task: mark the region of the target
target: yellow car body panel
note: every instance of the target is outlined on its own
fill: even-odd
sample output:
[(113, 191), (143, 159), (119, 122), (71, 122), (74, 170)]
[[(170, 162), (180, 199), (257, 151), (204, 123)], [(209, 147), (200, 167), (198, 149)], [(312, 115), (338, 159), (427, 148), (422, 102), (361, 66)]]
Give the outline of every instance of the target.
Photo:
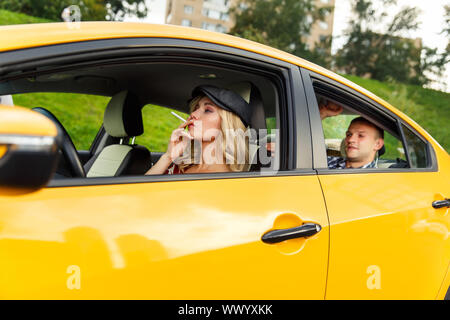
[[(313, 176), (161, 182), (81, 187), (46, 188), (34, 193), (17, 197), (0, 197), (0, 258), (1, 263), (0, 282), (0, 299), (7, 299), (224, 299), (323, 299), (325, 292), (329, 237), (328, 220), (317, 176)], [(263, 234), (272, 229), (298, 226), (303, 222), (316, 222), (324, 228), (318, 233), (306, 239), (292, 239), (280, 244), (265, 244), (260, 239)]]
[(449, 183), (437, 172), (411, 172), (409, 173), (394, 173), (321, 175), (320, 179), (323, 189), (330, 221), (331, 233), (329, 271), (326, 299), (435, 299), (446, 273), (450, 259), (450, 244), (448, 240), (450, 227), (449, 208), (433, 209), (432, 201), (444, 199), (443, 193), (450, 194)]
[(450, 208), (433, 209), (432, 205), (433, 201), (446, 199), (450, 193), (450, 157), (439, 145), (433, 144), (439, 165), (437, 172), (415, 172), (414, 170), (403, 172), (360, 174), (318, 175), (323, 189), (330, 222), (330, 257), (326, 299), (444, 299), (450, 284), (450, 277), (448, 273), (450, 257)]
[[(0, 105), (0, 119), (2, 120), (2, 124), (0, 127), (0, 134), (9, 134), (32, 135), (56, 137), (58, 131), (52, 121), (42, 115), (25, 108)], [(10, 112), (12, 108), (14, 108), (14, 112)]]

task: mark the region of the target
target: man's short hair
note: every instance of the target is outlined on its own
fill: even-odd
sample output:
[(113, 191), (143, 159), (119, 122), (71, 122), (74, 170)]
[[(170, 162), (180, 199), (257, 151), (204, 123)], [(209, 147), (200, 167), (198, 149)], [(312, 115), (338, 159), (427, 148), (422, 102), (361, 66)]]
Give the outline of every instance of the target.
[(368, 120), (362, 117), (358, 117), (354, 119), (353, 119), (350, 124), (349, 126), (350, 126), (354, 123), (360, 123), (368, 125), (376, 129), (376, 130), (378, 134), (378, 138), (380, 138), (384, 139), (384, 131), (380, 128)]

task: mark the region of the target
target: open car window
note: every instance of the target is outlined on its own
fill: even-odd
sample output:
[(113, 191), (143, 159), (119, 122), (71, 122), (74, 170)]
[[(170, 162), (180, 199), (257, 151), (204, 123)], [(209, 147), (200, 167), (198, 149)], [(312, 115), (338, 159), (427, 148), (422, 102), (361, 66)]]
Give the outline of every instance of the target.
[(47, 109), (55, 115), (62, 124), (69, 134), (77, 150), (89, 150), (93, 141), (97, 134), (102, 124), (104, 110), (110, 99), (109, 97), (86, 94), (54, 92), (30, 92), (32, 93), (13, 94), (12, 98), (15, 105), (31, 108), (41, 107)]
[(380, 111), (366, 101), (359, 98), (337, 87), (319, 80), (314, 80), (313, 85), (319, 109), (329, 102), (332, 104), (342, 107), (342, 111), (336, 115), (326, 117), (321, 121), (327, 157), (327, 161), (330, 162), (332, 157), (337, 157), (346, 161), (347, 159), (345, 141), (346, 133), (350, 125), (355, 118), (361, 117), (366, 120), (371, 124), (381, 129), (383, 137), (383, 148), (378, 151), (373, 159), (375, 164), (374, 168), (381, 169), (392, 169), (425, 168), (429, 167), (430, 161), (426, 143), (420, 138), (413, 131), (402, 124), (395, 118)]
[[(353, 119), (360, 117), (360, 115), (354, 113), (343, 106), (344, 110), (342, 114), (332, 117), (325, 118), (322, 122), (322, 125), (324, 134), (327, 156), (341, 157), (345, 158), (344, 141), (348, 127)], [(400, 162), (406, 162), (406, 157), (402, 142), (402, 141), (386, 131), (384, 133), (384, 145), (385, 149), (383, 153), (378, 155), (377, 168), (389, 168), (390, 166)]]
[[(12, 95), (15, 104), (30, 108), (43, 107), (53, 113), (66, 130), (72, 140), (79, 155), (87, 177), (115, 177), (114, 170), (120, 168), (120, 163), (115, 168), (106, 170), (95, 164), (102, 151), (107, 148), (111, 149), (108, 156), (122, 152), (114, 145), (138, 145), (148, 150), (149, 158), (138, 156), (152, 166), (166, 150), (172, 132), (181, 122), (170, 113), (174, 112), (186, 119), (190, 113), (187, 102), (193, 89), (199, 85), (212, 85), (233, 90), (241, 95), (246, 95), (253, 112), (251, 128), (255, 133), (251, 135), (249, 150), (250, 171), (277, 172), (280, 168), (280, 145), (282, 144), (280, 132), (280, 106), (284, 100), (279, 75), (269, 72), (265, 73), (247, 70), (241, 65), (231, 65), (225, 66), (208, 61), (194, 64), (190, 61), (184, 62), (178, 58), (176, 62), (164, 61), (106, 63), (102, 64), (92, 61), (90, 65), (81, 67), (71, 66), (29, 75), (0, 82), (0, 95)], [(108, 128), (120, 126), (116, 120), (112, 121), (110, 116), (105, 117), (105, 111), (115, 96), (122, 92), (132, 93), (142, 117), (143, 131), (126, 137), (116, 137)], [(56, 179), (70, 177), (68, 165), (62, 159)], [(123, 175), (142, 175), (149, 169), (140, 165)], [(114, 124), (105, 127), (104, 119)], [(245, 84), (249, 91), (239, 89)], [(89, 174), (94, 167), (96, 171), (95, 175)], [(124, 106), (124, 113), (128, 112)]]

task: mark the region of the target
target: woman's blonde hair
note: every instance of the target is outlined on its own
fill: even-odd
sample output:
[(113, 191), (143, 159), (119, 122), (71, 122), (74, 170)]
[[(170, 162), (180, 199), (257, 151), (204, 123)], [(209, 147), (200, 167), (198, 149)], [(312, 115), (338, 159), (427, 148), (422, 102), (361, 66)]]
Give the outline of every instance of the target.
[[(249, 152), (249, 139), (247, 135), (247, 128), (239, 117), (234, 113), (218, 107), (218, 112), (221, 119), (221, 125), (223, 160), (230, 170), (234, 172), (248, 171), (250, 169)], [(195, 164), (194, 160), (195, 158), (194, 149), (191, 144), (191, 154), (178, 159), (180, 171), (183, 172)], [(189, 105), (191, 114), (195, 109), (200, 101), (206, 95), (200, 95), (191, 100)]]

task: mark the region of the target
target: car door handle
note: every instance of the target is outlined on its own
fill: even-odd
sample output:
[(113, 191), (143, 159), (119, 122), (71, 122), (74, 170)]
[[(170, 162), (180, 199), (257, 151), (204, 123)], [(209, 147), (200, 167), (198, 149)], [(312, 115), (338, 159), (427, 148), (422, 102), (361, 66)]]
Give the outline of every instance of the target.
[(321, 227), (319, 224), (311, 223), (306, 223), (297, 227), (285, 229), (276, 229), (268, 232), (263, 235), (261, 239), (264, 243), (272, 244), (281, 242), (287, 240), (291, 239), (311, 236), (321, 231)]
[(433, 202), (432, 204), (433, 208), (437, 209), (445, 207), (450, 207), (450, 199), (446, 199), (444, 200), (438, 200)]

